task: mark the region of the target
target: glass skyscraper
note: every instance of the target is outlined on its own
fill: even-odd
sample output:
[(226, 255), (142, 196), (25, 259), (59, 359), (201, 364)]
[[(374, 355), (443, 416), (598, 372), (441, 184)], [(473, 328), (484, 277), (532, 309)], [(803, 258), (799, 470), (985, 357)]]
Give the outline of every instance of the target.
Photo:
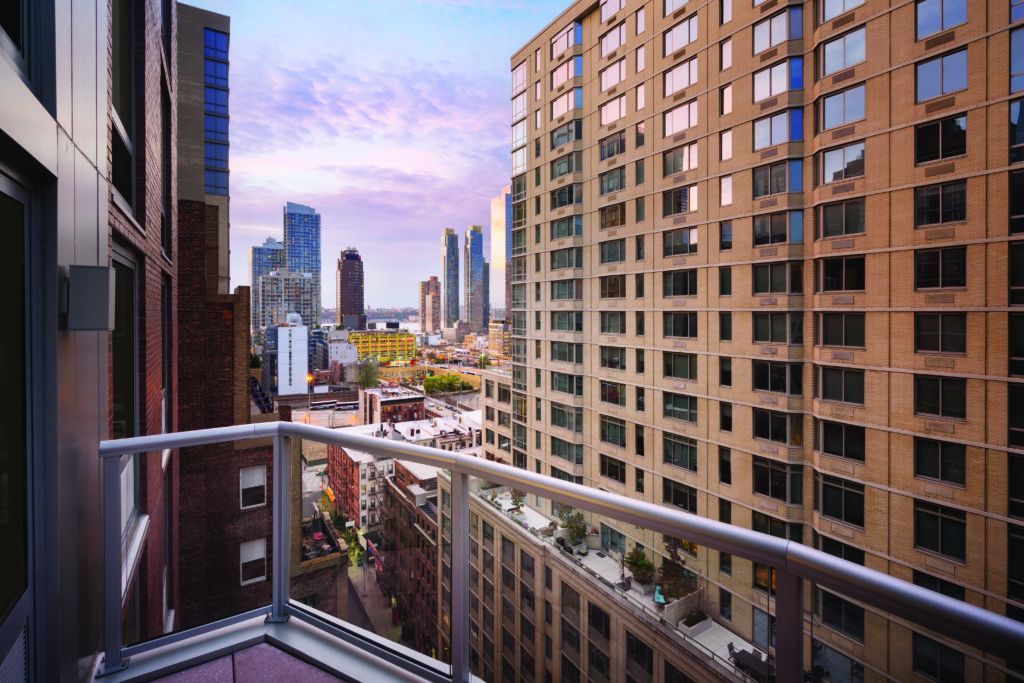
[(473, 333), (487, 333), (487, 323), (485, 316), (487, 307), (485, 302), (487, 293), (484, 283), (485, 279), (485, 260), (483, 254), (483, 235), (481, 226), (470, 226), (465, 235), (464, 256), (464, 291), (465, 317)]
[(459, 261), (458, 238), (454, 230), (449, 227), (443, 230), (442, 239), (441, 285), (442, 321), (443, 327), (453, 327), (459, 319)]
[(301, 301), (295, 310), (302, 316), (303, 324), (311, 329), (319, 326), (321, 306), (321, 217), (313, 208), (288, 201), (284, 208), (283, 225), (286, 268), (293, 273), (309, 273), (313, 281), (311, 300)]
[(267, 275), (271, 272), (279, 270), (285, 267), (285, 257), (284, 244), (269, 236), (263, 245), (252, 245), (249, 249), (249, 260), (250, 282), (252, 303), (251, 310), (251, 328), (255, 338), (263, 318), (260, 301), (260, 277)]

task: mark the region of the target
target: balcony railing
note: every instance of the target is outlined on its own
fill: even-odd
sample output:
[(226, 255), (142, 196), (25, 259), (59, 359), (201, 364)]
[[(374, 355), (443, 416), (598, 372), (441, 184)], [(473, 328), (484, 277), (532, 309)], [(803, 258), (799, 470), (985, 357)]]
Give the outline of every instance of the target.
[[(99, 453), (103, 461), (104, 531), (104, 569), (106, 586), (123, 586), (130, 577), (122, 574), (120, 539), (120, 455), (273, 436), (273, 562), (272, 605), (188, 631), (174, 633), (132, 646), (121, 646), (121, 590), (109, 590), (105, 596), (105, 655), (101, 673), (111, 673), (125, 668), (129, 657), (262, 615), (271, 623), (295, 618), (425, 680), (470, 682), (469, 557), (469, 523), (470, 477), (476, 477), (692, 542), (776, 568), (776, 676), (779, 681), (802, 681), (804, 631), (803, 580), (811, 582), (1015, 664), (1024, 661), (1024, 624), (983, 609), (789, 541), (665, 507), (555, 479), (469, 455), (288, 422), (274, 422), (100, 442)], [(291, 471), (288, 456), (292, 437), (355, 449), (381, 457), (400, 458), (452, 471), (451, 667), (389, 650), (289, 601), (291, 528), (289, 495)]]

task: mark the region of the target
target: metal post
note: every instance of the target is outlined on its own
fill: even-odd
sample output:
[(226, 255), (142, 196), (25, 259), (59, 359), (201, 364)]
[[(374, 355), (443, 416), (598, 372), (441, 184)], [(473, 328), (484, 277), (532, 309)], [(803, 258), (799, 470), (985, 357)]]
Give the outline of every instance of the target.
[(469, 476), (452, 470), (451, 535), (452, 550), (451, 605), (451, 652), (452, 680), (456, 683), (467, 683), (471, 680), (469, 630), (469, 505)]
[(291, 437), (274, 436), (273, 457), (273, 472), (274, 476), (273, 495), (273, 566), (272, 589), (272, 613), (267, 618), (266, 622), (286, 622), (289, 616), (284, 611), (288, 602), (290, 573), (290, 481)]
[(105, 658), (103, 664), (103, 675), (126, 669), (128, 662), (121, 659), (121, 617), (122, 595), (121, 560), (121, 519), (120, 456), (108, 456), (103, 459), (102, 467), (103, 489), (103, 532), (105, 600), (104, 608), (105, 612), (104, 634), (105, 642)]
[(775, 656), (777, 681), (802, 681), (804, 663), (803, 652), (803, 642), (804, 638), (803, 627), (804, 614), (803, 605), (803, 581), (799, 576), (776, 570), (776, 598), (775, 602), (776, 614)]

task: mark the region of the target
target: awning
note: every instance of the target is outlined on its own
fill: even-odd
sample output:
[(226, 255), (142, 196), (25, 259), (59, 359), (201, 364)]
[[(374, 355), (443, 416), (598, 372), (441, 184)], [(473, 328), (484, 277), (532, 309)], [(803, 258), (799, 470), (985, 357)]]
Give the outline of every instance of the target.
[(335, 497), (330, 487), (327, 487), (324, 489), (328, 497), (331, 501), (333, 504), (335, 501)]

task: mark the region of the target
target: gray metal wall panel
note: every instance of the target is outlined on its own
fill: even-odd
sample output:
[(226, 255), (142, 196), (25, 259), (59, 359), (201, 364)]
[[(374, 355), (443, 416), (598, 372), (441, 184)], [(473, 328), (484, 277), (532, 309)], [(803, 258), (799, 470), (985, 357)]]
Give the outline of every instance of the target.
[(72, 33), (73, 17), (71, 0), (54, 0), (54, 33), (55, 43), (54, 47), (55, 69), (56, 121), (69, 132), (73, 131), (72, 108), (73, 104), (72, 81)]
[[(92, 163), (96, 164), (99, 132), (96, 115), (96, 105), (97, 87), (99, 63), (106, 64), (106, 49), (99, 53), (94, 38), (96, 34), (97, 9), (94, 3), (77, 2), (72, 5), (73, 37), (71, 46), (72, 70), (71, 84), (73, 105), (72, 118), (73, 123), (72, 134), (78, 148), (82, 150)], [(106, 145), (104, 144), (104, 162)]]

